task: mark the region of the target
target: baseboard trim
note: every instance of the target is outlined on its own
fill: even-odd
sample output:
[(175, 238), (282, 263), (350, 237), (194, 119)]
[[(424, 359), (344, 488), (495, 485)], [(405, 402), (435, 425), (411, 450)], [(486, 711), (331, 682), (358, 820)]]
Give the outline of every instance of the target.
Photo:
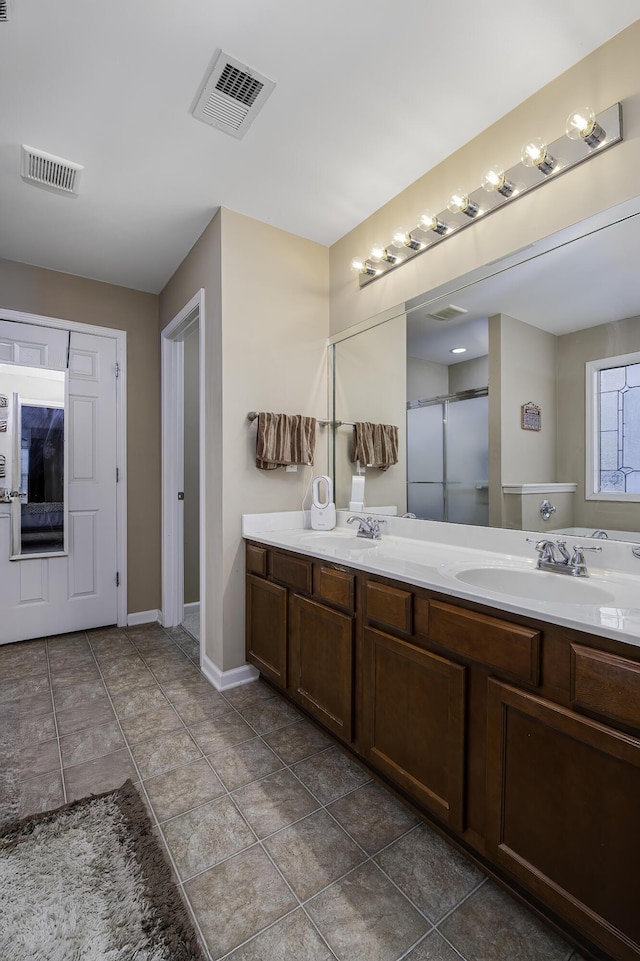
[(185, 603), (183, 608), (184, 612), (184, 618), (190, 614), (200, 614), (200, 601), (196, 602)]
[(259, 672), (252, 666), (247, 664), (237, 668), (222, 672), (205, 653), (202, 653), (201, 670), (207, 678), (218, 691), (223, 691), (249, 683), (257, 680), (259, 676)]
[(160, 611), (156, 609), (152, 610), (132, 613), (127, 614), (127, 625), (132, 626), (155, 622), (162, 623), (161, 618)]

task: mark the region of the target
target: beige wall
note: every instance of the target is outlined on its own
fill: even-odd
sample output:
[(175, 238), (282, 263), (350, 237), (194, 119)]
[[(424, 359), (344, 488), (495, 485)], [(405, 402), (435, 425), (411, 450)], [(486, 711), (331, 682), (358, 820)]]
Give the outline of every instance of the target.
[(406, 363), (407, 393), (406, 397), (407, 401), (423, 400), (437, 396), (446, 395), (449, 391), (449, 374), (447, 366), (415, 357), (407, 356)]
[(327, 248), (223, 209), (222, 260), (224, 436), (222, 454), (224, 468), (223, 569), (224, 584), (223, 661), (225, 670), (244, 663), (244, 551), (241, 536), (241, 513), (300, 509), (311, 474), (327, 473), (327, 434), (318, 428), (314, 468), (299, 468), (296, 473), (285, 473), (284, 469), (261, 471), (255, 467), (255, 423), (249, 427), (247, 411), (264, 410), (311, 415), (321, 419), (328, 416), (326, 349), (328, 329), (328, 252)]
[(286, 474), (283, 469), (263, 473), (255, 467), (255, 424), (248, 424), (248, 410), (271, 410), (286, 413), (302, 413), (321, 418), (327, 417), (326, 341), (328, 329), (328, 249), (223, 209), (219, 212), (160, 296), (160, 323), (163, 328), (201, 286), (205, 288), (205, 363), (206, 367), (205, 434), (207, 592), (206, 596), (206, 652), (219, 669), (226, 671), (244, 664), (244, 557), (241, 529), (241, 513), (300, 509), (310, 475), (327, 472), (327, 440), (319, 430), (314, 468)]
[[(425, 175), (331, 247), (331, 331), (335, 333), (509, 253), (613, 205), (639, 195), (638, 170), (640, 166), (640, 101), (637, 63), (640, 46), (640, 20), (537, 93)], [(456, 183), (474, 190), (483, 169), (497, 157), (507, 168), (518, 161), (521, 145), (533, 136), (543, 136), (550, 142), (563, 134), (565, 119), (577, 104), (590, 103), (598, 112), (616, 102), (623, 101), (625, 140), (590, 163), (582, 165), (465, 230), (384, 277), (361, 289), (349, 265), (354, 255), (364, 256), (376, 239), (390, 237), (396, 224), (414, 225), (422, 208), (441, 210)]]
[(449, 393), (455, 393), (473, 389), (487, 388), (489, 375), (488, 364), (488, 355), (484, 356), (476, 358), (449, 366), (449, 379), (448, 383)]
[[(556, 336), (504, 315), (500, 315), (501, 359), (501, 460), (502, 484), (517, 484), (556, 481), (574, 481), (573, 477), (557, 477), (556, 460)], [(542, 429), (538, 431), (524, 430), (521, 426), (521, 406), (529, 402), (536, 404), (542, 411)]]
[(196, 602), (200, 600), (199, 587), (199, 332), (196, 328), (184, 339), (184, 548), (184, 600), (186, 604)]
[[(392, 424), (398, 427), (398, 463), (383, 471), (371, 467), (365, 471), (365, 507), (397, 506), (399, 513), (406, 511), (406, 316), (403, 314), (366, 332), (338, 343), (335, 352), (336, 387), (336, 419), (353, 423), (357, 421)], [(353, 430), (348, 426), (338, 428), (336, 435), (336, 506), (346, 508), (350, 499), (351, 479), (357, 469), (351, 460), (353, 444)]]
[(585, 412), (585, 362), (640, 350), (640, 316), (606, 324), (558, 337), (558, 460), (560, 479), (569, 479), (578, 483), (575, 499), (575, 525), (610, 530), (640, 531), (640, 507), (637, 503), (585, 500), (585, 451), (586, 435)]
[(127, 334), (127, 464), (128, 504), (128, 611), (132, 613), (158, 609), (160, 605), (161, 583), (160, 552), (160, 380), (157, 326), (158, 299), (155, 295), (10, 261), (0, 260), (0, 307), (89, 324), (124, 330)]

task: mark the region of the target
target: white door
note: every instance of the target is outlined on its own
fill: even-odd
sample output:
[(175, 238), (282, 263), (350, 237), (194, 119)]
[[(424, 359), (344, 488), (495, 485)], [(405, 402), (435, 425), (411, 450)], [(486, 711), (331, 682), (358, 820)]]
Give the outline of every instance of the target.
[[(11, 535), (11, 515), (22, 508), (26, 498), (18, 496), (19, 485), (9, 503), (0, 503), (0, 643), (73, 631), (117, 623), (116, 485), (117, 345), (115, 337), (63, 331), (68, 348), (68, 375), (65, 411), (66, 459), (66, 486), (65, 549), (51, 554), (16, 554)], [(61, 366), (51, 352), (41, 348), (43, 327), (0, 321), (0, 362), (36, 367)], [(17, 477), (7, 464), (6, 479)], [(3, 389), (0, 375), (0, 394), (7, 394)]]

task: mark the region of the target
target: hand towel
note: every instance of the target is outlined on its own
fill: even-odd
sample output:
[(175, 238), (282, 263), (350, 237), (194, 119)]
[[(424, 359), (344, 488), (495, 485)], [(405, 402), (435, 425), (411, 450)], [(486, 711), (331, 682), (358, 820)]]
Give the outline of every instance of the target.
[(292, 464), (313, 466), (316, 434), (316, 418), (303, 416), (261, 412), (258, 418), (256, 465), (259, 469), (268, 470)]
[(352, 455), (352, 462), (358, 460), (362, 466), (372, 466), (384, 471), (398, 462), (398, 428), (392, 425), (376, 424), (368, 422), (356, 422), (354, 426), (354, 441)]

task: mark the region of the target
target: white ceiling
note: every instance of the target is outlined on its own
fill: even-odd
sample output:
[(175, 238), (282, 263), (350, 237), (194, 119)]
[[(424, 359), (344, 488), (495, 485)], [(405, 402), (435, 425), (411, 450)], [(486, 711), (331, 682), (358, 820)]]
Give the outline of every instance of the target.
[[(218, 208), (224, 206), (329, 246), (450, 153), (638, 17), (638, 0), (568, 0), (543, 6), (536, 0), (507, 5), (495, 0), (401, 0), (324, 0), (313, 5), (303, 0), (185, 0), (181, 3), (167, 0), (11, 0), (11, 20), (0, 25), (0, 256), (153, 292), (160, 291)], [(189, 111), (217, 48), (277, 82), (276, 88), (243, 140), (234, 139), (194, 119)], [(18, 170), (21, 142), (84, 165), (79, 198), (61, 196), (22, 183)]]

